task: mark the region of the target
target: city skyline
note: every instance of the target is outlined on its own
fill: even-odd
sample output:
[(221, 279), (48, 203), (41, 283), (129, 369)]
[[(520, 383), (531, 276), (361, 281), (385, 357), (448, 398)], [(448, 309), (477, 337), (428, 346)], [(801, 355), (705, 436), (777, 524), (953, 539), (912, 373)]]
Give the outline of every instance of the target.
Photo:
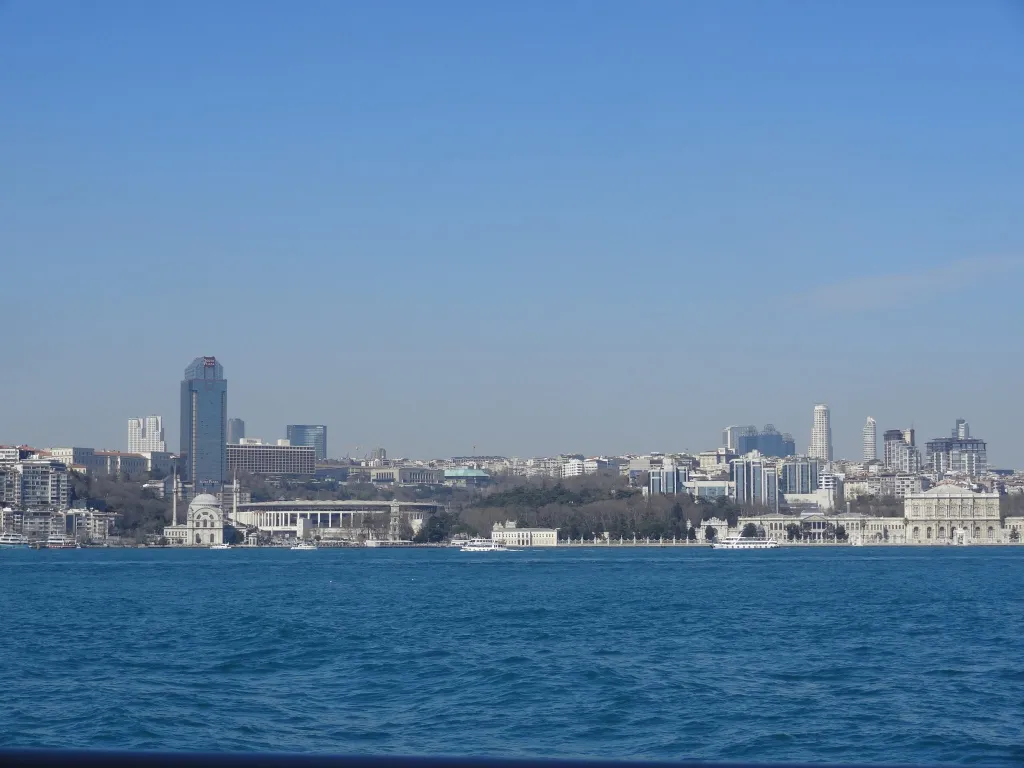
[[(532, 2), (509, 11), (467, 2), (447, 13), (410, 4), (397, 23), (384, 8), (323, 4), (303, 15), (264, 6), (241, 19), (229, 3), (205, 9), (200, 25), (190, 4), (53, 12), (36, 3), (5, 3), (0, 34), (0, 67), (33, 76), (10, 79), (0, 143), (7, 183), (0, 197), (0, 231), (12, 317), (26, 318), (9, 337), (9, 353), (33, 378), (0, 378), (4, 441), (124, 447), (124, 422), (140, 414), (163, 413), (171, 446), (179, 440), (173, 382), (197, 350), (215, 351), (232, 372), (231, 408), (255, 435), (280, 438), (287, 423), (328, 424), (334, 455), (363, 453), (377, 443), (405, 455), (601, 453), (715, 446), (724, 425), (774, 423), (808, 450), (810, 403), (829, 401), (835, 455), (856, 457), (867, 413), (884, 429), (914, 423), (924, 440), (948, 434), (950, 416), (968, 414), (995, 464), (1024, 466), (1015, 386), (1024, 366), (1014, 359), (1024, 261), (1022, 117), (1013, 94), (1024, 91), (1018, 14), (1002, 4), (813, 4), (794, 17), (767, 5), (654, 2), (629, 8)], [(816, 339), (768, 356), (757, 328), (792, 329), (795, 318), (813, 318)], [(88, 345), (51, 346), (83, 323), (108, 354), (132, 361), (111, 378), (107, 361)], [(685, 353), (637, 358), (649, 335), (668, 337)], [(686, 297), (647, 277), (649, 265), (670, 265)], [(952, 375), (948, 360), (954, 352), (977, 361), (981, 370)], [(653, 393), (670, 393), (674, 407), (645, 408)], [(970, 318), (936, 326), (930, 315)], [(361, 44), (337, 45), (339, 28)], [(172, 323), (156, 344), (153, 326)]]

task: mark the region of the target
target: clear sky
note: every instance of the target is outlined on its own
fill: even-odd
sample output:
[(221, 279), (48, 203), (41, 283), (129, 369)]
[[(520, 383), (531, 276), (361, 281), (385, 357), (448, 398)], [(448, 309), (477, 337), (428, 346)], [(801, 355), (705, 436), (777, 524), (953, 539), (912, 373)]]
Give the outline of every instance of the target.
[(1020, 297), (1024, 262), (1024, 7), (1014, 2), (677, 1), (353, 2), (151, 2), (0, 0), (0, 245), (4, 354), (0, 375), (0, 443), (126, 447), (128, 417), (160, 413), (177, 448), (178, 390), (184, 367), (197, 355), (217, 355), (229, 380), (229, 415), (245, 418), (250, 436), (283, 437), (286, 423), (326, 423), (334, 456), (383, 445), (394, 455), (601, 453), (714, 448), (724, 425), (771, 422), (807, 449), (814, 401), (831, 404), (836, 453), (857, 456), (867, 415), (882, 429), (915, 424), (921, 439), (946, 434), (960, 415), (987, 441), (993, 464), (1024, 466)]

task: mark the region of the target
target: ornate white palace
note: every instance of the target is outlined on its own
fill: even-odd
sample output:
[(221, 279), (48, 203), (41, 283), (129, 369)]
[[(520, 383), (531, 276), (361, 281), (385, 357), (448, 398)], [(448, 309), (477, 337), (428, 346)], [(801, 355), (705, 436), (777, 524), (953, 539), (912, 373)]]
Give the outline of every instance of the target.
[[(789, 530), (795, 525), (799, 530), (798, 543), (830, 542), (829, 533), (842, 526), (849, 542), (859, 544), (958, 545), (1013, 544), (1024, 543), (1024, 517), (1008, 517), (1001, 519), (999, 493), (977, 492), (957, 485), (941, 484), (919, 494), (909, 494), (904, 498), (904, 517), (876, 517), (860, 514), (829, 514), (814, 512), (797, 515), (777, 513), (740, 518), (735, 529), (727, 528), (728, 535), (737, 535), (747, 523), (753, 523), (781, 544), (790, 542)], [(704, 526), (716, 521), (708, 521)]]
[(906, 496), (904, 507), (907, 530), (907, 542), (913, 544), (950, 543), (997, 543), (1003, 539), (1000, 515), (999, 493), (979, 493), (954, 485), (939, 485), (921, 493)]

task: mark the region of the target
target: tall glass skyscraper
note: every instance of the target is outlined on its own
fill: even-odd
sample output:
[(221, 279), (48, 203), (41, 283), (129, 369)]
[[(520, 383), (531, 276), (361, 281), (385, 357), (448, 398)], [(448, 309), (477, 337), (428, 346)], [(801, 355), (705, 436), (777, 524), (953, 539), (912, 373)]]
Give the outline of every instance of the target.
[(226, 448), (227, 436), (227, 385), (221, 364), (212, 356), (196, 357), (187, 368), (181, 386), (180, 465), (183, 469), (184, 481), (193, 483), (193, 494), (220, 492), (226, 472), (227, 462)]
[(293, 446), (314, 446), (316, 459), (321, 461), (327, 458), (327, 427), (323, 425), (287, 425), (286, 430), (287, 438)]
[(230, 418), (227, 423), (227, 442), (230, 444), (239, 444), (241, 439), (245, 437), (245, 421), (239, 418)]

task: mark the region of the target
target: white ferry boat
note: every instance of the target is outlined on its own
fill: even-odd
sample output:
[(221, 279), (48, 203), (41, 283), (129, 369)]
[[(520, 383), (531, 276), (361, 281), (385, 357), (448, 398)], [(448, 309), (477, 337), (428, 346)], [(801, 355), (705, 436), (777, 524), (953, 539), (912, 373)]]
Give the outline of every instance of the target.
[(219, 550), (230, 549), (232, 548), (231, 544), (225, 543), (216, 544), (210, 545), (209, 549)]
[(502, 542), (495, 541), (491, 539), (474, 538), (466, 542), (460, 549), (461, 552), (483, 552), (508, 551), (506, 545)]
[(80, 548), (80, 545), (71, 537), (64, 534), (51, 534), (46, 541), (45, 546), (49, 549), (69, 549)]
[(765, 537), (745, 538), (741, 536), (730, 536), (718, 541), (712, 543), (712, 549), (767, 549), (779, 547), (779, 544), (773, 539)]
[(29, 539), (22, 534), (14, 533), (4, 533), (0, 535), (0, 548), (29, 548)]
[(307, 551), (314, 550), (318, 549), (317, 545), (308, 541), (304, 541), (291, 547), (292, 550)]

